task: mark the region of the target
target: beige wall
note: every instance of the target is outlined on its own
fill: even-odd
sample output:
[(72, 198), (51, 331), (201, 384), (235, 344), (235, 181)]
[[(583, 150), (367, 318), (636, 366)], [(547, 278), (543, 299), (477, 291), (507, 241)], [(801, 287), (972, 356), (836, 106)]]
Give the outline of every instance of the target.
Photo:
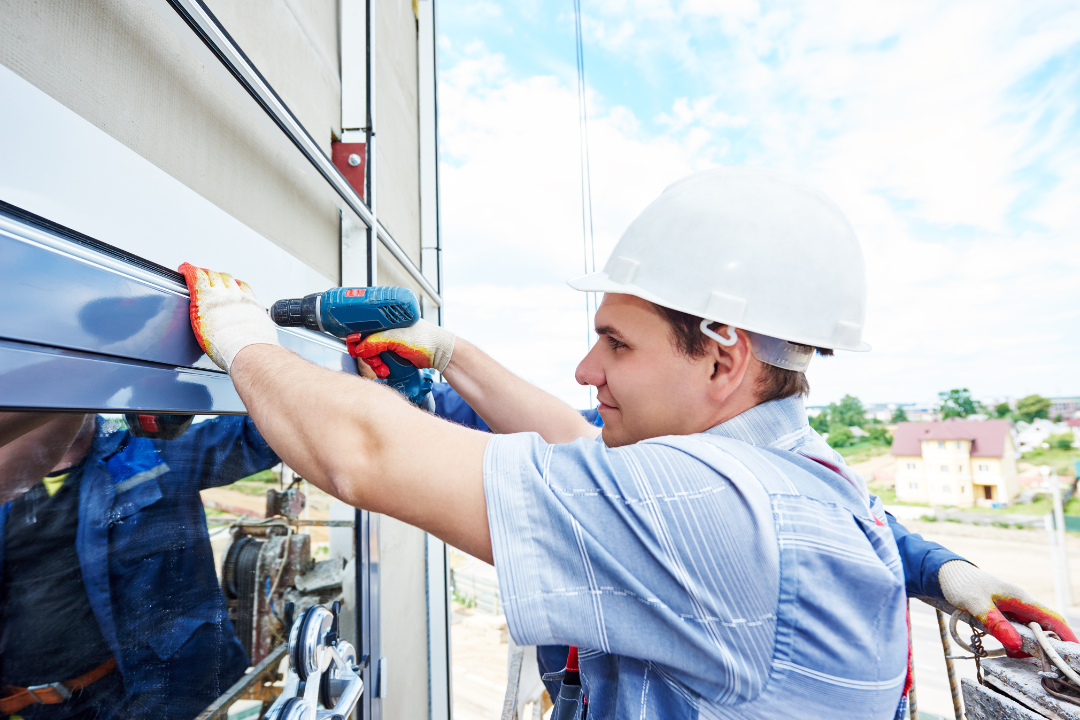
[(895, 489), (897, 497), (901, 502), (922, 503), (928, 503), (928, 486), (924, 463), (921, 456), (896, 456)]
[(417, 24), (410, 0), (375, 0), (376, 44), (379, 49), (376, 64), (376, 208), (378, 218), (416, 265), (420, 266), (420, 206)]
[[(323, 274), (338, 278), (338, 218), (330, 191), (281, 133), (246, 107), (143, 0), (43, 0), (1, 0), (0, 62), (180, 181)], [(325, 145), (338, 115), (339, 93), (322, 57), (328, 52), (336, 54), (336, 44), (327, 46), (326, 17), (317, 13), (309, 19), (296, 1), (227, 3), (211, 2), (211, 9), (222, 12), (222, 20), (284, 98)], [(302, 22), (321, 32), (304, 31)]]

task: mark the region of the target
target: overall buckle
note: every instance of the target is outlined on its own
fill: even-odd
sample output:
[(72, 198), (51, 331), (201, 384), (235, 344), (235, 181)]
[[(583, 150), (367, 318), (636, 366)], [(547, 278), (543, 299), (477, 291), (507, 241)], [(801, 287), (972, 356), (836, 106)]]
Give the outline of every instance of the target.
[(58, 694), (62, 701), (71, 698), (71, 691), (61, 682), (54, 682), (52, 683), (27, 687), (27, 692), (33, 697), (35, 702), (39, 704), (55, 704), (41, 698), (35, 692), (40, 691), (54, 690)]

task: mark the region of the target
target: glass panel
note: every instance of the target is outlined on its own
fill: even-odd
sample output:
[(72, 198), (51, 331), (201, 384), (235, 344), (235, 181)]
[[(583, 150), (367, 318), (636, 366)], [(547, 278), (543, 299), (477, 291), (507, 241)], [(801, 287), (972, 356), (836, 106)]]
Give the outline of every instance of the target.
[[(342, 579), (352, 572), (353, 534), (350, 522), (330, 529), (331, 498), (309, 486), (282, 465), (246, 416), (59, 414), (0, 412), (0, 685), (11, 686), (0, 697), (18, 696), (18, 688), (62, 682), (79, 689), (65, 700), (53, 690), (43, 692), (47, 704), (30, 703), (0, 711), (26, 718), (194, 718), (285, 640), (290, 603), (296, 617), (312, 604), (346, 600)], [(274, 660), (265, 679), (257, 682), (232, 709), (229, 718), (261, 715), (281, 690), (285, 666)], [(351, 614), (342, 613), (342, 636), (355, 637)]]

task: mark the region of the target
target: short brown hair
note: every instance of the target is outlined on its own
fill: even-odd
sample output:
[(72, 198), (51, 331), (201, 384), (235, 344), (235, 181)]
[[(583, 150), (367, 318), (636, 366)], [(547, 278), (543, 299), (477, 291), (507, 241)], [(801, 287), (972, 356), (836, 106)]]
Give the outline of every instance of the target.
[[(670, 325), (672, 346), (680, 353), (690, 358), (702, 357), (707, 351), (709, 339), (699, 328), (703, 318), (652, 303), (653, 307)], [(760, 403), (796, 396), (808, 396), (810, 389), (808, 381), (804, 373), (786, 369), (763, 363), (762, 372), (757, 382), (756, 391)], [(833, 355), (832, 349), (814, 348), (818, 355), (829, 356)]]

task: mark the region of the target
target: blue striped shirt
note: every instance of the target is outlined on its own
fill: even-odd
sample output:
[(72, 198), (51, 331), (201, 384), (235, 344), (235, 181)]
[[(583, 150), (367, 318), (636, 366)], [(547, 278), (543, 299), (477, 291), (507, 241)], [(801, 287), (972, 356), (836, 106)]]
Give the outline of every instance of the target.
[(578, 645), (590, 718), (891, 718), (895, 714), (908, 668), (903, 573), (889, 526), (873, 513), (861, 477), (826, 467), (831, 451), (807, 425), (801, 401), (792, 399), (768, 402), (700, 435), (658, 438), (618, 449), (587, 440), (551, 446), (533, 433), (493, 437), (485, 456), (485, 488), (495, 561), (511, 634), (520, 645)]

